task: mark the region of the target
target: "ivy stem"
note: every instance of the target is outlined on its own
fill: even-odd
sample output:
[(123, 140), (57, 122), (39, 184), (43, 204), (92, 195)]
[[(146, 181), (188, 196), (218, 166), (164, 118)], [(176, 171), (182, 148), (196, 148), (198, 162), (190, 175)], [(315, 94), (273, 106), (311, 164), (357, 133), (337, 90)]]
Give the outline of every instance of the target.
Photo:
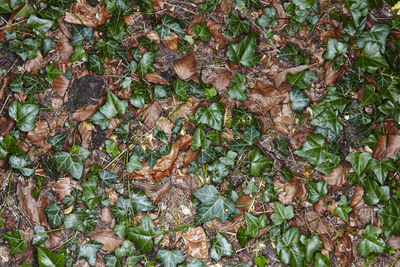
[(34, 237), (50, 233), (66, 229), (63, 227), (59, 227), (61, 228), (53, 229), (49, 230), (44, 232), (33, 235), (31, 238), (35, 238)]

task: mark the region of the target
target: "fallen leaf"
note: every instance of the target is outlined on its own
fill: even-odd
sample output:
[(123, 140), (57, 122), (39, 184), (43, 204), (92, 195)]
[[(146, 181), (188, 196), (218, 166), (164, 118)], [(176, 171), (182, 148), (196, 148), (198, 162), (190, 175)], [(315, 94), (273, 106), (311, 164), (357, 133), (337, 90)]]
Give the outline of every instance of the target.
[(85, 0), (76, 0), (71, 6), (72, 12), (66, 12), (64, 20), (69, 23), (74, 24), (79, 24), (79, 25), (83, 23), (85, 26), (90, 27), (96, 28), (101, 25), (105, 23), (107, 19), (112, 16), (106, 11), (106, 7), (103, 5), (97, 5), (93, 7)]
[(81, 121), (85, 121), (87, 120), (95, 114), (100, 106), (101, 106), (101, 102), (97, 104), (92, 104), (86, 105), (83, 107), (76, 109), (74, 113), (72, 115), (72, 119), (74, 120)]
[(34, 145), (38, 146), (43, 147), (43, 148), (48, 147), (48, 138), (56, 133), (57, 130), (64, 126), (64, 124), (67, 120), (69, 116), (65, 113), (61, 113), (56, 117), (51, 117), (46, 120), (37, 121), (36, 124), (36, 128), (30, 131), (27, 136)]
[(82, 188), (77, 182), (77, 181), (70, 179), (72, 178), (66, 177), (62, 177), (57, 180), (57, 182), (54, 182), (51, 188), (53, 193), (54, 193), (59, 201), (62, 201), (67, 195), (71, 195), (71, 190), (74, 188), (81, 190), (82, 190)]
[(152, 2), (153, 7), (155, 11), (159, 11), (164, 9), (164, 0), (151, 0)]
[(230, 82), (230, 81), (233, 76), (231, 72), (225, 69), (218, 69), (210, 75), (207, 78), (205, 82), (209, 84), (211, 84), (217, 89), (219, 93), (221, 93), (225, 92)]
[(92, 133), (94, 129), (95, 129), (93, 125), (89, 123), (84, 122), (79, 123), (78, 130), (80, 138), (80, 146), (86, 149), (89, 149), (92, 141)]
[(175, 61), (174, 64), (174, 69), (180, 79), (185, 80), (186, 80), (193, 76), (193, 75), (196, 71), (196, 60), (195, 55), (191, 54), (185, 56), (180, 59)]
[(389, 239), (387, 244), (389, 247), (393, 247), (394, 250), (399, 250), (400, 248), (400, 235), (391, 235)]
[[(288, 93), (290, 89), (288, 85), (284, 85), (277, 89), (273, 86), (265, 84), (263, 81), (259, 80), (254, 86), (252, 95), (249, 98), (251, 104), (251, 101), (257, 102), (265, 116), (267, 113), (277, 105), (281, 103), (288, 97)], [(252, 111), (256, 107), (250, 104), (247, 104), (253, 106), (248, 108)]]
[(275, 85), (278, 89), (282, 84), (286, 82), (286, 77), (288, 73), (293, 74), (295, 74), (304, 70), (311, 68), (314, 65), (301, 65), (299, 66), (286, 69), (278, 74), (274, 79)]
[(213, 38), (210, 42), (214, 42), (217, 44), (212, 46), (214, 46), (216, 50), (223, 49), (227, 46), (227, 42), (225, 37), (222, 33), (222, 30), (223, 26), (211, 20), (207, 21), (207, 26)]
[(319, 214), (315, 212), (307, 212), (305, 218), (307, 221), (309, 226), (316, 232), (320, 235), (329, 235), (331, 234), (331, 230), (327, 219), (324, 215)]
[(31, 74), (37, 74), (40, 69), (42, 68), (43, 58), (42, 54), (41, 54), (40, 50), (37, 50), (37, 53), (36, 58), (26, 60), (24, 67), (25, 71)]
[(192, 36), (194, 37), (196, 36), (193, 30), (194, 25), (199, 24), (201, 24), (205, 22), (204, 16), (200, 14), (193, 16), (193, 18), (189, 24), (187, 28), (187, 33)]
[(156, 123), (160, 117), (162, 110), (161, 105), (160, 107), (159, 103), (156, 101), (147, 107), (145, 106), (144, 116), (143, 114), (143, 120), (147, 127), (151, 128), (155, 126)]
[(7, 117), (1, 117), (0, 120), (0, 129), (3, 129), (0, 132), (0, 136), (3, 136), (9, 133), (10, 130), (14, 127), (15, 121), (14, 121)]
[(207, 237), (205, 233), (203, 228), (201, 226), (194, 228), (190, 228), (184, 233), (183, 234), (183, 238), (185, 242), (187, 250), (187, 252), (191, 257), (200, 258), (207, 258), (209, 257), (207, 241)]
[(323, 244), (324, 248), (322, 249), (322, 253), (329, 258), (330, 258), (330, 254), (334, 249), (335, 245), (335, 241), (334, 240), (333, 241), (331, 236), (323, 234), (319, 235), (319, 236)]
[(124, 239), (115, 234), (110, 230), (100, 230), (102, 231), (98, 231), (89, 233), (89, 237), (91, 240), (95, 240), (103, 244), (103, 246), (101, 249), (109, 251), (113, 251), (117, 248), (121, 246)]
[(27, 183), (17, 183), (17, 196), (19, 203), (20, 208), (22, 209), (24, 213), (34, 224), (38, 224), (43, 226), (47, 226), (47, 220), (44, 212), (44, 208), (49, 204), (49, 199), (43, 196), (43, 192), (40, 196), (38, 201), (35, 200), (32, 195), (32, 191), (35, 187), (32, 179), (28, 179)]
[(297, 131), (291, 134), (289, 139), (291, 148), (294, 150), (300, 149), (301, 145), (305, 142), (307, 141), (307, 137), (312, 131), (307, 129), (305, 130), (303, 130)]
[(148, 82), (153, 83), (161, 84), (166, 85), (170, 85), (170, 83), (163, 77), (158, 73), (157, 72), (153, 72), (151, 73), (147, 73), (145, 76), (145, 78)]
[(326, 174), (323, 178), (328, 185), (337, 186), (343, 186), (347, 181), (347, 175), (349, 171), (343, 164), (341, 164), (339, 165), (333, 169), (332, 168), (331, 174), (327, 175)]
[(379, 160), (381, 160), (384, 158), (394, 158), (394, 157), (400, 150), (400, 135), (384, 135), (380, 137), (379, 138), (377, 144), (373, 152), (373, 157)]
[(273, 0), (272, 3), (272, 5), (275, 9), (277, 13), (278, 23), (278, 27), (277, 25), (278, 31), (282, 28), (286, 26), (289, 20), (290, 16), (290, 15), (285, 12), (283, 5), (279, 0)]
[(322, 215), (326, 212), (327, 208), (326, 196), (319, 198), (317, 202), (313, 204), (313, 209), (317, 214)]
[(68, 88), (69, 84), (70, 84), (70, 80), (69, 80), (63, 75), (61, 75), (53, 79), (51, 86), (54, 91), (60, 96), (63, 97)]
[(338, 239), (338, 243), (336, 247), (335, 253), (334, 253), (338, 261), (342, 266), (346, 267), (350, 267), (354, 261), (354, 257), (352, 251), (352, 245), (351, 240), (348, 234), (344, 233), (342, 237)]
[(173, 36), (165, 36), (163, 39), (163, 41), (165, 44), (171, 51), (176, 52), (177, 52), (178, 48), (178, 46), (179, 36), (178, 36), (175, 34), (171, 35)]
[(293, 122), (293, 113), (290, 106), (289, 96), (287, 96), (283, 104), (275, 105), (270, 111), (272, 119), (274, 123), (274, 129), (280, 133), (285, 134), (289, 133), (290, 129), (292, 128)]
[(230, 0), (222, 0), (220, 6), (221, 9), (224, 13), (226, 15), (229, 13), (230, 9)]
[(345, 70), (345, 69), (343, 66), (339, 72), (335, 72), (332, 67), (332, 65), (333, 64), (329, 63), (325, 70), (324, 81), (327, 86), (333, 86), (337, 79), (342, 76)]

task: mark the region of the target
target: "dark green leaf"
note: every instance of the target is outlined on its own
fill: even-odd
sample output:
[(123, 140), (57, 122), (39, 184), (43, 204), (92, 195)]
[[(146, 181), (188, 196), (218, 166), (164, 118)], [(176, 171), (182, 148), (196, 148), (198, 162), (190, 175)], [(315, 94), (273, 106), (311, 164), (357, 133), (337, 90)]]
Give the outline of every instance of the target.
[(185, 34), (185, 33), (182, 29), (177, 21), (173, 18), (167, 15), (164, 15), (161, 20), (161, 23), (155, 26), (155, 29), (158, 33), (160, 37), (160, 39), (164, 39), (165, 36), (171, 36), (173, 35), (171, 31), (171, 30), (176, 32), (178, 34)]
[(364, 234), (363, 232), (364, 239), (358, 243), (358, 250), (363, 257), (366, 258), (371, 254), (374, 253), (384, 253), (387, 247), (385, 242), (382, 238), (378, 238), (382, 232), (383, 231), (379, 228), (371, 225), (368, 225), (365, 229)]
[(358, 175), (360, 176), (362, 172), (367, 166), (369, 162), (372, 158), (372, 154), (370, 153), (364, 152), (362, 153), (352, 152), (347, 155), (346, 160), (347, 161), (351, 163), (354, 170), (357, 174)]
[(14, 40), (10, 42), (9, 49), (10, 50), (16, 53), (24, 61), (27, 59), (32, 59), (36, 58), (37, 54), (37, 49), (39, 48), (40, 44), (39, 40), (34, 40), (30, 38), (27, 38), (22, 41), (18, 40)]
[(93, 211), (87, 210), (86, 211), (82, 208), (80, 207), (76, 209), (75, 209), (74, 213), (69, 214), (64, 217), (64, 225), (66, 229), (75, 229), (82, 232), (86, 234), (88, 231), (93, 230), (95, 229), (98, 222), (98, 217)]
[(79, 258), (83, 257), (86, 258), (91, 266), (94, 266), (96, 262), (97, 253), (99, 249), (103, 246), (103, 244), (95, 240), (93, 240), (88, 243), (83, 245), (78, 246), (78, 250), (77, 257)]
[(27, 243), (25, 239), (21, 236), (18, 230), (11, 232), (2, 232), (2, 236), (7, 242), (10, 248), (10, 253), (13, 254), (19, 254), (27, 250)]
[(74, 46), (81, 45), (84, 40), (91, 41), (93, 37), (93, 28), (87, 27), (80, 25), (71, 24), (71, 30), (72, 38), (70, 42), (71, 45)]
[(228, 92), (228, 93), (231, 98), (232, 99), (236, 99), (240, 101), (245, 101), (247, 97), (246, 94), (246, 86), (245, 88), (246, 77), (244, 74), (238, 73), (237, 73), (235, 77), (230, 80), (232, 84), (232, 87), (229, 87)]
[(73, 177), (77, 179), (80, 179), (82, 175), (83, 169), (83, 163), (79, 157), (75, 155), (71, 155), (70, 153), (64, 152), (56, 152), (54, 156), (57, 166), (60, 171), (64, 171), (67, 172)]
[(149, 164), (150, 170), (152, 170), (157, 161), (157, 160), (161, 158), (161, 155), (159, 151), (152, 151), (146, 150), (143, 155), (143, 159)]
[(223, 106), (219, 103), (213, 103), (211, 106), (207, 107), (201, 107), (197, 109), (195, 116), (197, 123), (202, 123), (207, 125), (216, 130), (221, 131), (222, 129), (223, 121), (223, 117), (225, 113), (225, 110)]
[(303, 112), (304, 108), (309, 104), (310, 100), (300, 89), (296, 88), (292, 90), (291, 90), (289, 95), (291, 103), (291, 107), (293, 111), (298, 112)]
[(37, 258), (39, 265), (39, 267), (64, 267), (65, 259), (64, 253), (54, 253), (52, 252), (48, 249), (41, 246), (37, 248)]
[(274, 146), (276, 150), (277, 150), (284, 156), (288, 156), (289, 154), (289, 141), (285, 140), (277, 139), (279, 138), (274, 138), (273, 141)]
[(330, 259), (326, 256), (323, 254), (319, 252), (317, 252), (315, 256), (314, 263), (314, 265), (312, 266), (319, 267), (329, 267), (330, 265)]
[(200, 148), (202, 148), (206, 149), (209, 147), (210, 143), (208, 139), (206, 139), (206, 136), (203, 128), (197, 127), (193, 135), (193, 140), (191, 145), (191, 149), (195, 151), (196, 150)]
[(289, 264), (290, 266), (297, 267), (305, 266), (304, 261), (305, 263), (305, 250), (304, 246), (300, 241), (300, 233), (298, 227), (293, 227), (283, 233), (282, 237), (277, 237), (276, 250), (277, 254), (283, 264)]
[(249, 181), (246, 186), (243, 190), (243, 193), (247, 195), (253, 194), (257, 194), (259, 191), (259, 189), (255, 183), (253, 179)]
[(269, 203), (278, 200), (278, 195), (274, 188), (274, 186), (272, 182), (267, 181), (266, 185), (265, 183), (265, 188), (262, 197), (262, 201), (266, 203)]
[(362, 32), (361, 36), (357, 39), (357, 45), (359, 48), (363, 48), (369, 43), (375, 43), (379, 44), (380, 48), (380, 50), (383, 54), (385, 51), (386, 42), (387, 36), (388, 36), (390, 31), (390, 27), (388, 25), (384, 24), (375, 24), (370, 28), (372, 29)]
[[(101, 39), (96, 41), (96, 45), (95, 46), (96, 50), (101, 51), (100, 56), (99, 54), (100, 61), (104, 61), (105, 58), (108, 58), (110, 60), (112, 60), (119, 52), (120, 54), (120, 47), (116, 41), (114, 40), (110, 40), (106, 41), (103, 39)], [(90, 58), (89, 61), (90, 63)]]
[(225, 34), (228, 36), (237, 37), (241, 35), (241, 34), (248, 33), (250, 30), (250, 23), (246, 20), (242, 20), (237, 12), (233, 12), (229, 18), (228, 19), (229, 25), (225, 31)]
[(360, 105), (362, 106), (366, 106), (367, 105), (372, 104), (378, 101), (380, 98), (379, 94), (376, 94), (375, 91), (375, 87), (371, 84), (367, 84), (364, 89), (364, 94), (363, 99)]
[(71, 56), (70, 61), (73, 62), (80, 61), (84, 62), (88, 62), (89, 56), (87, 52), (86, 51), (83, 46), (79, 45), (75, 46), (73, 54)]
[(134, 214), (134, 212), (131, 199), (130, 199), (123, 197), (119, 197), (118, 201), (116, 204), (116, 205), (110, 207), (111, 210), (115, 217), (116, 216), (118, 218), (130, 218), (128, 217)]
[(175, 92), (176, 96), (179, 101), (186, 102), (188, 98), (189, 83), (183, 81), (178, 78), (174, 80), (173, 84), (173, 88)]
[(135, 171), (139, 170), (143, 168), (142, 162), (140, 160), (139, 156), (135, 154), (134, 154), (129, 157), (129, 161), (126, 166), (126, 168), (127, 172), (132, 173)]
[(380, 210), (378, 214), (381, 221), (382, 221), (384, 229), (384, 233), (387, 237), (391, 235), (396, 234), (400, 232), (400, 201), (394, 198), (391, 198), (386, 206)]
[(48, 237), (46, 231), (44, 227), (39, 225), (35, 225), (34, 228), (35, 234), (32, 239), (32, 244), (34, 245), (38, 245), (42, 244), (46, 241)]
[(326, 108), (325, 110), (316, 116), (315, 117), (310, 123), (311, 125), (320, 127), (321, 128), (329, 130), (332, 130), (336, 136), (342, 131), (343, 127), (342, 122), (339, 118), (337, 112), (336, 112), (331, 108)]
[(216, 158), (216, 154), (213, 148), (209, 148), (207, 149), (201, 149), (197, 157), (200, 164), (204, 164), (213, 162)]
[(309, 63), (309, 60), (306, 55), (305, 52), (300, 49), (299, 48), (296, 44), (289, 42), (288, 42), (287, 46), (278, 54), (278, 58), (284, 60), (291, 62), (295, 66), (296, 66)]
[(338, 216), (344, 221), (347, 223), (348, 221), (348, 215), (352, 210), (352, 208), (346, 205), (342, 205), (342, 206), (335, 207), (334, 211), (334, 215), (337, 216)]
[(257, 37), (256, 33), (251, 33), (248, 35), (238, 43), (229, 43), (228, 46), (227, 55), (230, 60), (236, 63), (239, 63), (246, 67), (252, 67), (256, 65), (259, 58), (259, 56), (256, 52)]
[(18, 128), (22, 131), (26, 132), (30, 131), (34, 129), (36, 125), (35, 124), (36, 117), (39, 111), (39, 105), (35, 104), (26, 103), (22, 103), (16, 100), (15, 99), (9, 107), (8, 111), (10, 118), (11, 118), (15, 121)]
[(245, 211), (246, 234), (249, 237), (254, 238), (257, 236), (260, 229), (265, 227), (267, 224), (267, 218), (265, 214), (260, 215), (262, 216), (257, 217)]
[(373, 158), (371, 158), (366, 168), (370, 171), (373, 172), (378, 181), (381, 185), (384, 185), (386, 179), (389, 171), (392, 171), (396, 169), (393, 159), (389, 158), (385, 158), (380, 161), (377, 160)]
[(314, 256), (315, 252), (324, 247), (322, 242), (318, 236), (312, 236), (308, 238), (306, 236), (302, 235), (300, 238), (301, 243), (304, 245), (305, 249), (305, 257), (306, 255), (305, 262), (308, 264), (312, 263)]
[(288, 220), (292, 219), (294, 216), (293, 206), (291, 205), (290, 205), (286, 207), (279, 203), (280, 202), (275, 202), (275, 206), (274, 211), (270, 218), (274, 225), (279, 225)]
[(323, 53), (323, 57), (327, 59), (334, 60), (336, 56), (340, 56), (346, 53), (347, 51), (348, 45), (345, 43), (341, 42), (336, 39), (332, 38), (329, 38), (328, 42), (327, 47), (324, 54)]
[(26, 74), (22, 76), (25, 84), (25, 93), (28, 94), (33, 94), (40, 91), (44, 91), (49, 88), (48, 87), (43, 81), (36, 76), (34, 75), (30, 75)]
[(89, 54), (88, 67), (89, 69), (94, 71), (97, 75), (103, 75), (105, 71), (105, 69), (101, 61), (100, 60), (99, 56), (96, 54), (91, 54), (90, 56)]
[(210, 250), (210, 258), (216, 261), (218, 261), (224, 256), (231, 256), (235, 251), (233, 246), (226, 239), (221, 233), (217, 233), (211, 240), (212, 246)]
[(52, 203), (46, 207), (45, 210), (46, 215), (49, 222), (52, 227), (56, 227), (62, 224), (64, 215), (62, 211), (55, 203)]
[(275, 8), (271, 7), (266, 7), (262, 10), (262, 14), (256, 21), (256, 23), (260, 26), (265, 28), (269, 28), (271, 26), (275, 27), (276, 26), (277, 26), (276, 16), (277, 14)]
[(180, 250), (174, 249), (176, 250), (172, 250), (160, 249), (157, 253), (157, 257), (163, 264), (163, 266), (168, 267), (175, 267), (180, 263), (184, 262), (185, 261), (185, 257)]
[(127, 100), (121, 100), (115, 95), (110, 91), (108, 91), (106, 102), (99, 110), (106, 118), (110, 119), (114, 117), (118, 114), (123, 115), (126, 111), (127, 106), (128, 108), (128, 104)]
[(137, 246), (141, 251), (145, 253), (149, 253), (152, 249), (153, 247), (153, 236), (155, 233), (155, 227), (153, 222), (149, 216), (145, 215), (142, 219), (142, 220), (139, 226), (134, 227), (130, 228), (128, 234), (128, 238), (134, 241)]
[(380, 46), (376, 43), (374, 43), (368, 42), (364, 47), (361, 52), (361, 54), (358, 58), (356, 62), (356, 65), (360, 67), (364, 70), (366, 70), (371, 73), (375, 72), (377, 68), (384, 67), (389, 67), (389, 66), (386, 60), (380, 51)]
[(130, 194), (130, 198), (132, 202), (132, 205), (135, 211), (138, 212), (149, 211), (155, 208), (155, 207), (152, 202), (146, 195), (143, 191), (133, 188), (135, 189), (132, 189)]
[(153, 52), (147, 52), (144, 54), (143, 55), (138, 64), (138, 72), (140, 77), (143, 78), (149, 72), (154, 72), (153, 62), (154, 62), (155, 57), (155, 53)]
[(44, 38), (45, 38), (46, 34), (51, 28), (53, 26), (53, 22), (50, 20), (45, 19), (41, 19), (35, 15), (33, 14), (28, 18), (27, 22), (28, 26), (33, 30), (35, 34), (39, 35), (39, 37)]
[(49, 138), (49, 144), (51, 144), (53, 149), (56, 151), (62, 151), (62, 147), (66, 138), (67, 135), (65, 134), (60, 134), (53, 136)]
[(111, 172), (107, 170), (105, 170), (101, 172), (100, 171), (99, 176), (101, 180), (100, 186), (103, 187), (110, 187), (115, 183), (117, 182), (119, 177), (118, 174)]
[(31, 162), (28, 156), (28, 155), (17, 156), (11, 155), (8, 161), (8, 162), (11, 168), (12, 168), (19, 171), (22, 175), (26, 176), (30, 176), (33, 174), (34, 170), (35, 169), (31, 168)]
[(115, 256), (108, 254), (109, 255), (105, 255), (104, 260), (105, 258), (106, 266), (107, 267), (123, 267), (123, 266), (120, 260)]
[(215, 187), (211, 185), (206, 185), (201, 188), (197, 190), (193, 193), (196, 198), (201, 202), (197, 207), (196, 224), (199, 225), (206, 222), (210, 221), (216, 218), (220, 220), (223, 224), (231, 214), (235, 212), (235, 205), (228, 198), (221, 196)]
[(208, 29), (207, 24), (206, 22), (205, 22), (201, 24), (197, 24), (193, 26), (193, 30), (196, 35), (202, 40), (205, 41), (209, 41), (211, 39), (211, 35)]
[(313, 204), (318, 201), (319, 198), (322, 197), (328, 193), (328, 187), (325, 181), (323, 180), (319, 182), (310, 182), (306, 183), (307, 191), (307, 200), (312, 204)]
[(257, 146), (256, 148), (249, 152), (248, 159), (249, 157), (250, 164), (249, 173), (250, 175), (260, 177), (267, 167), (271, 165), (271, 160), (268, 158), (263, 156), (259, 148)]
[(307, 85), (305, 83), (303, 78), (304, 78), (306, 71), (302, 71), (293, 74), (289, 73), (286, 76), (286, 82), (291, 85), (295, 88), (302, 89), (307, 87)]

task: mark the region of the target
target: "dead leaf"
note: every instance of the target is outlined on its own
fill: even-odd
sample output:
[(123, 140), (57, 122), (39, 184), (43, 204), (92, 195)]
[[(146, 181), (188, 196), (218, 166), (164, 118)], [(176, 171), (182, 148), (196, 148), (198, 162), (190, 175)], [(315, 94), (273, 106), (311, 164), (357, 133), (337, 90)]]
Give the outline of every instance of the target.
[(151, 128), (155, 126), (156, 123), (160, 117), (162, 110), (162, 109), (158, 102), (156, 101), (146, 108), (148, 109), (144, 108), (147, 110), (144, 111), (143, 120), (147, 127)]
[[(277, 89), (273, 86), (267, 84), (260, 79), (254, 86), (252, 95), (249, 98), (250, 102), (252, 100), (258, 104), (262, 110), (265, 116), (269, 111), (275, 107), (275, 105), (282, 103), (288, 96), (288, 93), (290, 89), (286, 84)], [(254, 104), (253, 107), (249, 109), (254, 111)]]
[(387, 244), (389, 247), (393, 247), (395, 251), (400, 249), (400, 235), (391, 235), (389, 239)]
[(76, 0), (71, 6), (72, 12), (65, 12), (65, 21), (72, 24), (83, 24), (88, 27), (96, 28), (101, 25), (105, 23), (107, 19), (112, 16), (106, 11), (106, 7), (103, 5), (97, 5), (93, 7), (85, 0)]
[(222, 33), (222, 30), (223, 26), (211, 20), (207, 21), (207, 26), (213, 38), (210, 42), (214, 42), (217, 44), (212, 46), (214, 46), (216, 50), (223, 49), (227, 46), (226, 38), (225, 37)]
[(348, 234), (344, 233), (342, 237), (337, 240), (338, 242), (337, 247), (336, 245), (335, 255), (338, 261), (341, 265), (345, 267), (351, 267), (354, 260), (354, 257), (352, 251), (352, 245), (351, 240)]
[(40, 50), (37, 50), (37, 54), (36, 58), (26, 60), (24, 67), (25, 71), (31, 74), (37, 74), (40, 69), (42, 68), (43, 58), (42, 54), (41, 54)]
[(394, 158), (394, 157), (400, 150), (400, 135), (382, 135), (378, 140), (377, 145), (374, 150), (373, 153), (373, 157), (379, 160), (381, 160), (384, 158)]
[(105, 250), (109, 251), (113, 251), (117, 248), (120, 247), (124, 239), (115, 234), (110, 230), (102, 230), (100, 231), (92, 232), (88, 235), (91, 240), (95, 240), (103, 244), (103, 245), (102, 249)]
[(159, 43), (160, 41), (160, 39), (158, 33), (155, 31), (153, 30), (147, 34), (146, 37), (148, 38), (153, 42)]
[(81, 108), (76, 109), (74, 113), (72, 115), (72, 119), (74, 120), (81, 121), (85, 121), (87, 120), (95, 114), (100, 106), (101, 106), (101, 102), (97, 104), (90, 104), (85, 106)]
[(339, 72), (335, 72), (332, 67), (332, 65), (330, 62), (326, 68), (325, 72), (324, 81), (327, 86), (333, 86), (337, 79), (342, 76), (345, 70), (345, 69), (343, 66)]
[(289, 133), (289, 132), (292, 127), (293, 122), (292, 124), (293, 113), (290, 106), (289, 96), (287, 96), (283, 104), (275, 105), (270, 111), (272, 119), (274, 123), (274, 129), (280, 133), (285, 134)]
[(209, 257), (207, 241), (207, 237), (205, 233), (203, 228), (201, 226), (194, 228), (190, 228), (184, 233), (183, 234), (183, 238), (185, 242), (187, 250), (187, 253), (191, 256), (197, 258), (207, 258)]
[(71, 180), (71, 178), (67, 177), (62, 177), (57, 180), (57, 182), (53, 183), (52, 190), (52, 191), (56, 196), (59, 201), (62, 201), (67, 195), (71, 195), (71, 190), (74, 188), (81, 190), (82, 190), (82, 188), (75, 180)]
[(20, 208), (22, 209), (25, 214), (34, 224), (38, 224), (43, 226), (47, 226), (47, 221), (46, 216), (44, 212), (45, 207), (49, 204), (49, 199), (43, 196), (43, 192), (39, 197), (38, 201), (35, 200), (32, 195), (32, 191), (35, 187), (33, 183), (32, 179), (29, 179), (27, 183), (18, 183), (17, 188), (17, 196), (19, 203)]
[(330, 235), (331, 231), (327, 218), (323, 215), (321, 215), (315, 212), (307, 212), (305, 218), (312, 229), (320, 235), (325, 235), (323, 234)]
[(313, 209), (317, 214), (322, 215), (326, 212), (327, 208), (326, 196), (319, 198), (317, 202), (313, 204)]
[(161, 84), (166, 85), (170, 85), (170, 83), (163, 77), (158, 73), (157, 72), (153, 72), (151, 73), (147, 73), (145, 76), (145, 78), (148, 82), (153, 83)]
[(326, 174), (323, 178), (328, 185), (337, 186), (343, 186), (347, 181), (347, 175), (349, 170), (342, 164), (340, 164), (331, 171), (331, 174), (327, 175)]
[(43, 147), (43, 148), (48, 147), (48, 139), (49, 137), (54, 135), (56, 131), (62, 127), (67, 120), (68, 119), (68, 115), (66, 113), (62, 113), (56, 117), (52, 117), (45, 120), (37, 121), (36, 124), (36, 128), (30, 131), (27, 136), (31, 141), (34, 145), (38, 146)]
[(329, 258), (330, 258), (330, 254), (333, 250), (335, 246), (335, 243), (329, 235), (319, 235), (320, 238), (322, 242), (324, 247), (321, 252), (326, 256)]
[(222, 0), (220, 6), (221, 9), (224, 13), (226, 15), (229, 13), (230, 9), (230, 0)]
[(225, 69), (219, 69), (215, 71), (209, 76), (208, 76), (205, 82), (209, 84), (211, 84), (217, 89), (219, 93), (222, 93), (226, 91), (232, 77), (232, 73), (229, 71)]
[(153, 7), (155, 11), (159, 11), (164, 9), (164, 0), (151, 0), (152, 2)]
[(277, 12), (278, 22), (278, 27), (277, 25), (278, 31), (286, 25), (290, 17), (290, 15), (285, 12), (282, 2), (281, 2), (277, 0), (273, 0), (272, 2), (272, 6), (274, 7)]
[(95, 130), (94, 126), (92, 124), (84, 122), (81, 122), (78, 127), (78, 131), (80, 136), (80, 146), (82, 146), (84, 148), (89, 149), (92, 141), (92, 134), (93, 130)]
[(106, 223), (109, 224), (111, 224), (114, 220), (115, 218), (111, 211), (108, 207), (103, 207), (105, 208), (102, 208), (101, 216), (101, 220)]
[(173, 175), (171, 176), (172, 184), (176, 187), (182, 190), (190, 193), (190, 194), (194, 192), (199, 186), (199, 182), (197, 177), (193, 174), (183, 174), (181, 175)]
[(171, 51), (176, 52), (177, 52), (178, 48), (178, 46), (179, 36), (178, 36), (175, 34), (171, 35), (173, 36), (165, 36), (163, 39), (163, 41), (165, 44)]
[(15, 122), (7, 117), (1, 117), (0, 120), (0, 127), (1, 131), (0, 132), (0, 136), (2, 136), (8, 134), (10, 130), (14, 127)]
[(291, 134), (289, 139), (291, 148), (294, 150), (300, 149), (301, 145), (305, 142), (307, 141), (307, 136), (313, 131), (306, 129), (308, 130), (303, 130), (297, 131)]
[(196, 60), (195, 55), (191, 54), (185, 56), (180, 59), (175, 61), (174, 64), (174, 69), (180, 79), (185, 80), (186, 80), (193, 76), (193, 75), (196, 71)]
[(286, 82), (286, 77), (288, 73), (293, 74), (295, 74), (304, 70), (311, 68), (314, 65), (301, 65), (299, 66), (286, 69), (278, 74), (274, 79), (275, 85), (278, 89), (282, 84)]
[(51, 85), (52, 88), (59, 96), (64, 97), (65, 93), (67, 90), (70, 83), (70, 80), (63, 75), (60, 75), (54, 79)]

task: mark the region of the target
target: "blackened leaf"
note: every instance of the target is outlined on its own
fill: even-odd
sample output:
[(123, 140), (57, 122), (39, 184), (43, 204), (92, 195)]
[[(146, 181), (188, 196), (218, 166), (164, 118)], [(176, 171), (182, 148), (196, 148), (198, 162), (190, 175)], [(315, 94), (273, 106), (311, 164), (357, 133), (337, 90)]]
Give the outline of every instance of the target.
[(172, 250), (160, 249), (157, 253), (157, 257), (163, 264), (163, 266), (168, 267), (175, 267), (180, 263), (184, 262), (185, 261), (185, 257), (180, 250), (174, 249), (176, 250)]
[(90, 265), (94, 266), (96, 262), (97, 253), (99, 249), (103, 246), (103, 244), (95, 240), (93, 240), (88, 243), (83, 245), (79, 245), (78, 250), (77, 257), (79, 258), (83, 257), (87, 259)]
[(229, 199), (225, 197), (221, 196), (215, 187), (211, 185), (206, 185), (201, 188), (195, 191), (194, 195), (201, 203), (197, 206), (196, 224), (199, 225), (205, 222), (211, 221), (216, 218), (220, 220), (223, 224), (231, 214), (235, 212), (235, 206), (233, 202)]
[(142, 219), (142, 220), (139, 226), (134, 227), (130, 228), (128, 234), (128, 238), (134, 241), (137, 246), (141, 251), (145, 253), (149, 253), (152, 249), (153, 247), (153, 236), (155, 233), (155, 227), (153, 222), (149, 216), (145, 215)]
[(257, 36), (256, 33), (251, 33), (248, 35), (238, 43), (229, 43), (227, 53), (228, 58), (235, 63), (239, 63), (246, 67), (252, 67), (256, 65), (259, 58), (259, 56), (256, 51)]
[(218, 261), (224, 256), (230, 256), (235, 252), (234, 248), (221, 233), (217, 233), (211, 240), (212, 246), (210, 250), (210, 257), (216, 261)]
[(49, 249), (41, 246), (37, 248), (37, 257), (39, 265), (39, 267), (62, 267), (64, 266), (65, 258), (64, 253), (54, 253), (49, 250)]
[(20, 234), (18, 230), (15, 231), (11, 232), (4, 232), (2, 233), (2, 237), (6, 240), (10, 248), (10, 253), (13, 254), (19, 254), (27, 250), (27, 242)]
[(10, 105), (8, 110), (10, 118), (11, 118), (15, 121), (18, 128), (22, 131), (27, 132), (32, 130), (36, 127), (35, 123), (36, 117), (39, 111), (39, 105), (35, 104), (26, 103), (22, 103), (16, 100), (14, 100), (11, 105)]
[(211, 106), (207, 107), (201, 107), (197, 109), (195, 116), (195, 118), (198, 123), (202, 123), (207, 125), (216, 130), (221, 131), (222, 129), (223, 121), (223, 117), (225, 113), (225, 110), (223, 106), (219, 103), (213, 103)]

